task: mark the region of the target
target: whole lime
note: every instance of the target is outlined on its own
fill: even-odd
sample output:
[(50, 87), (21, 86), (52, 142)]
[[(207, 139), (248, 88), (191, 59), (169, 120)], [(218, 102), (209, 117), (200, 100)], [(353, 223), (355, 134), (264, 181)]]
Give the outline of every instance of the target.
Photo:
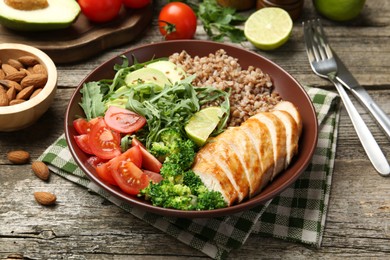
[(322, 15), (332, 20), (337, 21), (346, 21), (351, 20), (359, 15), (365, 4), (365, 0), (313, 0), (314, 5), (317, 11)]

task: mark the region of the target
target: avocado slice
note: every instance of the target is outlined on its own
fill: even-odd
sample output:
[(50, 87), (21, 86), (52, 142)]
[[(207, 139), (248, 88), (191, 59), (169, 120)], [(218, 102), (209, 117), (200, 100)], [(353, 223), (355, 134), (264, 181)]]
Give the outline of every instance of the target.
[(151, 83), (155, 84), (163, 89), (166, 85), (172, 85), (168, 78), (164, 73), (159, 70), (152, 68), (145, 67), (134, 71), (130, 73), (125, 77), (125, 81), (128, 86), (131, 86), (136, 85), (140, 83)]
[(186, 73), (183, 69), (172, 62), (164, 60), (160, 60), (149, 64), (145, 67), (152, 68), (159, 70), (165, 74), (171, 82), (173, 84), (179, 81), (184, 79), (186, 77)]
[(8, 5), (2, 0), (0, 3), (0, 22), (3, 26), (20, 31), (42, 31), (69, 27), (76, 19), (80, 13), (81, 9), (77, 2), (74, 0), (47, 0), (48, 6), (44, 8), (32, 10), (19, 10)]

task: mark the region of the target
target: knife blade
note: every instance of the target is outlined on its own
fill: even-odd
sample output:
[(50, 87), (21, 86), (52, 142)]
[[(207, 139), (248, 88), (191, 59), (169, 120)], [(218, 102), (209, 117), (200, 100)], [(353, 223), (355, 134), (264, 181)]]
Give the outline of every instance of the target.
[(358, 82), (347, 68), (346, 66), (337, 55), (333, 52), (335, 58), (338, 66), (338, 72), (336, 76), (336, 80), (349, 90), (371, 114), (385, 133), (388, 139), (390, 139), (390, 118), (377, 104), (371, 97), (365, 89)]

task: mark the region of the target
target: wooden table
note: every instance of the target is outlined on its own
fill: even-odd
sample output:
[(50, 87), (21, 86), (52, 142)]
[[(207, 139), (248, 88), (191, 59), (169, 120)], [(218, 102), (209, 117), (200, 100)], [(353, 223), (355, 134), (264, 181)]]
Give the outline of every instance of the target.
[[(64, 114), (69, 99), (78, 83), (97, 65), (129, 48), (143, 44), (162, 40), (156, 27), (157, 12), (153, 22), (139, 39), (121, 47), (105, 51), (94, 58), (74, 64), (58, 66), (58, 90), (55, 101), (49, 110), (36, 124), (25, 130), (9, 133), (0, 133), (0, 259), (15, 253), (30, 259), (129, 259), (160, 259), (205, 258), (203, 254), (183, 244), (127, 213), (96, 195), (89, 193), (84, 189), (54, 174), (47, 184), (34, 176), (29, 165), (16, 166), (9, 163), (5, 155), (9, 150), (22, 149), (29, 151), (33, 161), (63, 133)], [(321, 249), (294, 243), (252, 235), (241, 249), (232, 252), (229, 259), (294, 258), (386, 258), (390, 258), (390, 180), (379, 176), (370, 164), (354, 131), (346, 112), (342, 109), (336, 161), (327, 220)], [(360, 82), (385, 111), (390, 115), (390, 29), (390, 2), (385, 0), (367, 1), (361, 17), (355, 22), (344, 24), (323, 20), (323, 24), (334, 49)], [(291, 38), (287, 44), (273, 52), (258, 52), (279, 64), (302, 83), (333, 90), (330, 83), (314, 75), (310, 69), (304, 48), (301, 21), (317, 17), (310, 0), (306, 0), (303, 15), (295, 22)], [(389, 141), (362, 107), (355, 102), (363, 117), (389, 159), (390, 149)], [(53, 191), (58, 197), (58, 205), (47, 209), (36, 205), (32, 193), (39, 190)], [(200, 24), (195, 38), (207, 39)], [(243, 47), (254, 50), (249, 43), (243, 43)]]

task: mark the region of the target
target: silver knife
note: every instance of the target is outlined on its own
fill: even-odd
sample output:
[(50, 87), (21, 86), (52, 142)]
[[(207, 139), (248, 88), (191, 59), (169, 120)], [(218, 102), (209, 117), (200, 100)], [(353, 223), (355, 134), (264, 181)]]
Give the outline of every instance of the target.
[(387, 136), (390, 140), (390, 118), (376, 103), (367, 92), (357, 81), (336, 54), (334, 53), (335, 58), (337, 62), (338, 68), (338, 72), (336, 78), (341, 84), (351, 91), (354, 96), (360, 101), (362, 105), (364, 105), (376, 120)]

